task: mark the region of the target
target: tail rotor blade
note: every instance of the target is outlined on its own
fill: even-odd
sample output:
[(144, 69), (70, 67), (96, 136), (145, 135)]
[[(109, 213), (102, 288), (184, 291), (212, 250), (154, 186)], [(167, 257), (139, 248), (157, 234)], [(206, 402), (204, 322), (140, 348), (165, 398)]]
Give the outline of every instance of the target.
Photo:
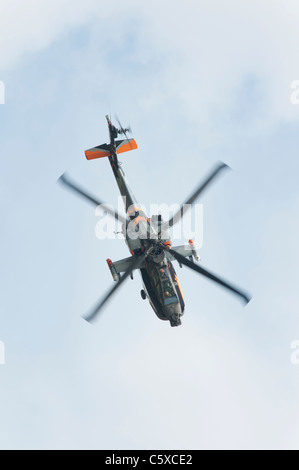
[(242, 298), (246, 305), (250, 302), (251, 298), (248, 294), (242, 291), (236, 287), (224, 280), (205, 269), (191, 261), (190, 261), (175, 251), (169, 248), (161, 246), (164, 250), (169, 252), (179, 263), (188, 267), (198, 273), (227, 289), (232, 292), (236, 295)]
[(126, 139), (130, 145), (131, 146), (130, 140), (127, 134), (128, 132), (131, 133), (132, 133), (132, 131), (130, 125), (127, 129), (123, 128), (123, 127), (118, 117), (117, 116), (116, 114), (115, 117), (115, 118), (119, 126), (120, 132), (125, 135)]

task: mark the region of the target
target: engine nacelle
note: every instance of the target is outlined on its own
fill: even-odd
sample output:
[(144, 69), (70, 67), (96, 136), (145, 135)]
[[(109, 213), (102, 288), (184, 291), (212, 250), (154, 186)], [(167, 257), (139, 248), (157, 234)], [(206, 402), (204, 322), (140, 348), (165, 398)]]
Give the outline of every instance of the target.
[(197, 251), (194, 243), (192, 239), (189, 240), (189, 245), (192, 251), (192, 254), (195, 260), (199, 262), (201, 259)]
[(114, 282), (118, 282), (120, 278), (120, 276), (116, 269), (114, 264), (113, 264), (112, 260), (108, 259), (106, 260), (111, 273), (113, 278)]

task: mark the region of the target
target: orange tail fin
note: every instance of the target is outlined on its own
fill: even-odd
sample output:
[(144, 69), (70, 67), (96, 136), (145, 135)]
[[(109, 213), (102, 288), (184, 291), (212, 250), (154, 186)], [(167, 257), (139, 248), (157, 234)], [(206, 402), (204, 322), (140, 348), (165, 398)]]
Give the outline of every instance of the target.
[[(109, 157), (111, 155), (110, 150), (110, 145), (106, 144), (102, 145), (85, 151), (85, 153), (87, 160), (91, 160), (105, 157)], [(128, 151), (133, 150), (138, 148), (136, 141), (134, 139), (131, 139), (127, 140), (115, 141), (117, 154), (123, 153)]]

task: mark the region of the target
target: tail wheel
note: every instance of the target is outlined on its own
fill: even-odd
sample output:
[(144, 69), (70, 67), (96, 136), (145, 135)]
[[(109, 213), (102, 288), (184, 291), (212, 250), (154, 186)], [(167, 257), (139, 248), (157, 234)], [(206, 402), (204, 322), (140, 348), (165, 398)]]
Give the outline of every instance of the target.
[(143, 300), (146, 300), (147, 298), (147, 296), (144, 290), (141, 290), (141, 296)]

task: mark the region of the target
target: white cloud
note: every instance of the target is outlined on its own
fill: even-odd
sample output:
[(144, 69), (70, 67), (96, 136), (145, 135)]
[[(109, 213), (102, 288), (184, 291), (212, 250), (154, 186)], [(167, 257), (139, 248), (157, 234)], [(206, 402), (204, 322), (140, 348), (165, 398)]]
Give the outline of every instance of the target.
[(177, 60), (175, 68), (169, 71), (169, 87), (174, 89), (190, 112), (196, 113), (198, 108), (204, 106), (205, 114), (214, 106), (227, 106), (234, 91), (240, 84), (245, 75), (253, 74), (264, 83), (268, 117), (275, 119), (298, 119), (299, 111), (290, 105), (290, 82), (298, 78), (297, 55), (299, 44), (299, 32), (298, 28), (299, 6), (296, 1), (274, 2), (269, 0), (237, 2), (231, 1), (172, 2), (171, 15), (168, 8), (162, 4), (157, 19), (157, 10), (151, 5), (152, 16), (148, 21), (148, 31), (158, 47), (167, 47)]
[(13, 66), (22, 58), (24, 54), (34, 52), (42, 49), (48, 46), (62, 35), (67, 33), (72, 27), (76, 27), (88, 20), (94, 12), (95, 2), (90, 0), (83, 1), (85, 2), (65, 0), (32, 0), (2, 0), (0, 7), (0, 69), (4, 70)]
[[(155, 0), (145, 4), (132, 0), (126, 3), (116, 0), (111, 2), (56, 0), (2, 0), (0, 20), (0, 65), (3, 70), (16, 64), (23, 54), (43, 49), (72, 29), (93, 20), (101, 32), (101, 20), (109, 22), (117, 37), (120, 24), (134, 18), (142, 25), (140, 33), (161, 54), (167, 54), (168, 66), (165, 72), (165, 89), (152, 89), (150, 104), (165, 101), (165, 94), (177, 97), (178, 105), (183, 107), (188, 112), (202, 119), (214, 108), (222, 108), (226, 106), (235, 90), (247, 74), (253, 74), (264, 83), (264, 87), (267, 112), (265, 119), (298, 119), (299, 113), (298, 108), (290, 104), (290, 85), (292, 81), (298, 79), (297, 56), (299, 45), (299, 32), (298, 28), (299, 10), (298, 2), (291, 0), (274, 2), (269, 0), (236, 2), (231, 0), (225, 2), (217, 0), (159, 2)], [(141, 47), (138, 53), (140, 62), (145, 60), (147, 51)], [(148, 98), (144, 97), (144, 106), (148, 106)]]
[[(298, 241), (299, 225), (298, 219), (299, 205), (299, 197), (290, 203), (284, 203), (283, 209), (278, 210), (265, 220), (265, 224), (261, 231), (260, 240), (260, 245), (262, 256), (260, 263), (256, 267), (252, 274), (254, 279), (254, 289), (259, 299), (259, 305), (270, 324), (275, 327), (279, 322), (280, 318), (287, 316), (288, 322), (284, 327), (283, 333), (288, 345), (299, 337), (299, 327), (295, 330), (297, 323), (298, 314), (299, 296), (297, 288), (299, 281), (298, 267), (299, 261)], [(282, 331), (278, 331), (282, 339)], [(271, 278), (271, 283), (266, 281)]]
[[(212, 334), (202, 324), (201, 331), (190, 317), (185, 321), (183, 330), (176, 331), (159, 328), (159, 332), (149, 338), (135, 354), (125, 356), (120, 365), (120, 370), (125, 386), (124, 392), (129, 397), (134, 397), (134, 407), (131, 403), (131, 418), (139, 431), (135, 438), (136, 446), (141, 447), (148, 441), (147, 447), (182, 448), (198, 448), (203, 449), (214, 448), (252, 447), (260, 437), (252, 415), (250, 396), (254, 393), (255, 385), (250, 382), (252, 366), (245, 350), (239, 342), (238, 353), (217, 335), (216, 329)], [(147, 426), (149, 422), (152, 427), (153, 435), (149, 437)], [(259, 409), (261, 404), (256, 403)]]

